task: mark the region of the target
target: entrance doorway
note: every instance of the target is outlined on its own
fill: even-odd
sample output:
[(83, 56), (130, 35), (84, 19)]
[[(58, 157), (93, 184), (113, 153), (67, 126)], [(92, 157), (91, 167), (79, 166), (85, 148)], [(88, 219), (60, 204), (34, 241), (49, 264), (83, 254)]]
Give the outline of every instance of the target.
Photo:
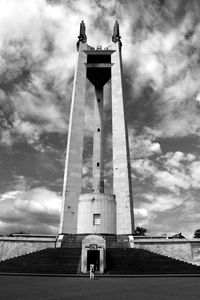
[(90, 264), (93, 264), (95, 267), (95, 271), (100, 271), (100, 251), (98, 250), (88, 250), (87, 253), (87, 271), (91, 270), (90, 269)]
[(83, 239), (82, 244), (81, 265), (81, 272), (84, 273), (90, 272), (89, 271), (90, 264), (94, 264), (97, 272), (103, 274), (106, 267), (106, 260), (105, 256), (106, 242), (104, 238), (102, 236), (98, 235), (88, 235)]

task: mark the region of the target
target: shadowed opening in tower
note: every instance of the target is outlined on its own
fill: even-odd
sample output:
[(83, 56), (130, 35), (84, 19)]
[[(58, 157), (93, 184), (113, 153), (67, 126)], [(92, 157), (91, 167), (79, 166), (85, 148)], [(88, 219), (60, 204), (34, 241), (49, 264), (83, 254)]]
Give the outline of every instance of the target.
[(87, 63), (111, 63), (111, 55), (88, 55), (87, 58)]
[(102, 51), (91, 51), (91, 54), (88, 53), (87, 58), (87, 77), (95, 87), (102, 87), (111, 77), (111, 54), (103, 54), (106, 52)]
[(95, 68), (93, 65), (92, 67), (88, 66), (87, 69), (87, 77), (90, 81), (95, 87), (101, 87), (105, 85), (107, 81), (111, 78), (111, 68), (109, 67), (102, 67), (104, 66), (98, 67), (97, 65), (97, 68), (95, 63)]
[(90, 269), (90, 264), (93, 264), (95, 266), (95, 270), (98, 271), (99, 271), (100, 261), (100, 251), (98, 250), (88, 250), (87, 253), (87, 271), (91, 270)]

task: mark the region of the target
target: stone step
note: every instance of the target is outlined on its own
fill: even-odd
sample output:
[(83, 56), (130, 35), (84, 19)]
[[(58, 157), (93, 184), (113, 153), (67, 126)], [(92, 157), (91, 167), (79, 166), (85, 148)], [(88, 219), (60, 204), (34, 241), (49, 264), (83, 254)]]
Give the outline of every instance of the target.
[(186, 274), (191, 273), (200, 274), (200, 268), (192, 265), (185, 262), (154, 253), (146, 250), (140, 249), (123, 249), (111, 248), (107, 250), (107, 271), (111, 274), (161, 274), (165, 273), (169, 274), (186, 273)]

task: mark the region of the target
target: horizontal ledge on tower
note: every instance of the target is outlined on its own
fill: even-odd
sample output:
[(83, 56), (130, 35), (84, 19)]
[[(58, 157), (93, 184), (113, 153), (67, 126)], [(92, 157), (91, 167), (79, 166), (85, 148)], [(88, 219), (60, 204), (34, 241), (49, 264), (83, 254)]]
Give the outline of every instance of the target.
[(90, 68), (108, 68), (112, 67), (113, 63), (85, 63), (86, 66)]
[(116, 51), (117, 50), (96, 50), (92, 49), (94, 50), (83, 50), (84, 53), (91, 55), (106, 55), (110, 54), (110, 55)]

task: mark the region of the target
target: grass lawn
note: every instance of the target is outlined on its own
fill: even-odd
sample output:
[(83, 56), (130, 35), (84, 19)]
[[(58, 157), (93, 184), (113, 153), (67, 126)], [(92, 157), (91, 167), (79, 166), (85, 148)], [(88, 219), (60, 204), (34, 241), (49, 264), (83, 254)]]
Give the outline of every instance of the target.
[(70, 300), (99, 299), (108, 300), (112, 299), (117, 300), (129, 299), (134, 300), (163, 300), (167, 299), (172, 300), (200, 300), (200, 278), (185, 277), (137, 278), (98, 278), (94, 280), (89, 280), (88, 278), (56, 277), (8, 276), (0, 276), (0, 300), (7, 300)]

